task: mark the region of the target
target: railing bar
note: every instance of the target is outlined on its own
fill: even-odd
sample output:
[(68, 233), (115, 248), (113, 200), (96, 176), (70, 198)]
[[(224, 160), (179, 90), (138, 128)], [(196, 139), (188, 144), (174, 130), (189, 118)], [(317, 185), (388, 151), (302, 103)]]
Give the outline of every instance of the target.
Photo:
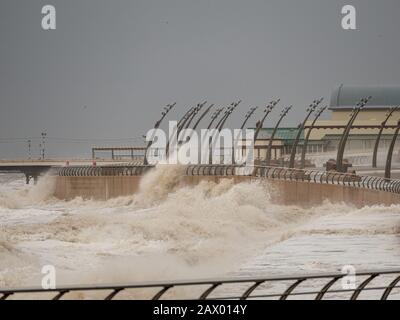
[[(281, 297), (283, 293), (273, 293), (271, 294), (267, 294), (252, 295), (248, 298), (250, 299), (267, 297), (265, 298)], [(294, 292), (290, 294), (290, 296), (311, 295), (315, 295), (319, 293), (321, 291), (302, 291), (298, 292)], [(324, 294), (339, 293), (346, 293), (353, 292), (357, 289), (335, 289), (333, 290), (329, 290)], [(226, 297), (212, 297), (212, 299), (219, 300), (241, 299), (240, 298), (240, 296), (230, 296)], [(382, 286), (384, 287), (371, 287), (363, 289), (363, 291), (371, 291), (384, 290), (388, 287), (386, 286)], [(396, 285), (398, 286), (393, 287), (393, 289), (400, 289), (400, 285)]]
[(170, 285), (168, 286), (164, 286), (157, 294), (153, 296), (152, 300), (159, 300), (163, 294), (167, 292), (170, 288), (174, 287), (174, 285)]
[(55, 296), (54, 296), (52, 300), (60, 300), (62, 296), (64, 296), (67, 292), (68, 294), (69, 290), (60, 290), (58, 294)]
[[(36, 288), (18, 289), (12, 288), (4, 290), (0, 290), (0, 294), (10, 293), (10, 292), (14, 293), (47, 292), (66, 290), (72, 291), (105, 290), (111, 290), (117, 288), (133, 289), (138, 288), (143, 288), (173, 286), (203, 285), (218, 282), (225, 284), (234, 283), (241, 283), (261, 281), (269, 282), (297, 280), (301, 278), (310, 279), (316, 279), (331, 278), (343, 274), (333, 273), (328, 273), (326, 274), (302, 275), (269, 277), (263, 278), (243, 278), (211, 279), (207, 279), (195, 281), (181, 281), (160, 283), (156, 282), (152, 283), (143, 283), (123, 285), (119, 284), (117, 285), (89, 286), (61, 287), (57, 289), (50, 289), (44, 290), (40, 288)], [(400, 270), (381, 270), (383, 271), (360, 272), (355, 275), (359, 276), (368, 276), (374, 274), (400, 274)]]
[(390, 294), (393, 289), (394, 288), (395, 288), (397, 284), (400, 280), (400, 275), (393, 280), (385, 290), (381, 298), (381, 300), (387, 300)]
[(221, 283), (215, 283), (211, 285), (207, 290), (203, 292), (199, 299), (200, 300), (205, 300), (212, 292), (213, 291), (219, 286), (223, 284)]
[(116, 289), (115, 289), (107, 296), (106, 297), (104, 300), (111, 300), (120, 292), (124, 290), (124, 288), (118, 288)]
[(350, 299), (351, 300), (356, 300), (361, 292), (372, 280), (378, 276), (380, 275), (378, 274), (372, 274), (357, 287)]
[(316, 300), (322, 300), (323, 296), (328, 292), (329, 288), (331, 288), (337, 281), (338, 280), (344, 276), (344, 275), (340, 277), (335, 277), (328, 282), (321, 290), (317, 295), (315, 299)]
[(263, 283), (265, 282), (263, 281), (260, 281), (256, 282), (250, 287), (246, 290), (240, 298), (240, 300), (246, 300), (250, 295), (257, 287)]
[(286, 291), (281, 295), (280, 300), (286, 300), (286, 299), (292, 292), (297, 286), (306, 280), (308, 279), (304, 278), (303, 279), (299, 279), (286, 289)]
[(7, 293), (3, 294), (0, 298), (0, 300), (5, 300), (10, 296), (14, 294), (15, 293)]

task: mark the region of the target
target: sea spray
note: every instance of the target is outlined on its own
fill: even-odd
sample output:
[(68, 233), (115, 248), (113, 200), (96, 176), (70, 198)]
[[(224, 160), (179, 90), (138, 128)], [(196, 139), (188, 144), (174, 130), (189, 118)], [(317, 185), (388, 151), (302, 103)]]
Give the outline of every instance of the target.
[[(258, 256), (272, 245), (299, 236), (321, 232), (321, 226), (313, 224), (325, 216), (331, 217), (336, 223), (326, 227), (329, 233), (336, 225), (336, 233), (343, 229), (343, 236), (350, 230), (346, 227), (337, 228), (341, 221), (348, 216), (352, 218), (353, 230), (367, 218), (382, 216), (389, 209), (393, 217), (383, 224), (374, 223), (358, 229), (357, 234), (365, 232), (368, 237), (373, 229), (383, 233), (393, 232), (393, 219), (400, 210), (399, 205), (387, 208), (369, 207), (359, 209), (343, 204), (331, 204), (327, 202), (320, 206), (306, 209), (295, 206), (281, 206), (271, 202), (272, 192), (268, 182), (245, 182), (237, 184), (231, 179), (222, 179), (219, 183), (203, 181), (193, 186), (183, 184), (181, 180), (183, 172), (181, 167), (159, 166), (143, 178), (138, 194), (105, 201), (83, 200), (79, 198), (69, 201), (60, 201), (50, 198), (33, 196), (26, 202), (20, 202), (19, 209), (0, 209), (0, 232), (4, 235), (5, 249), (0, 250), (0, 283), (6, 286), (40, 285), (40, 269), (45, 264), (52, 264), (56, 267), (58, 284), (127, 282), (225, 276), (240, 269), (243, 264)], [(11, 214), (22, 217), (25, 223), (4, 224), (3, 219)], [(38, 218), (45, 213), (53, 218), (44, 222)], [(21, 184), (21, 193), (27, 195), (30, 188)]]
[(53, 198), (55, 187), (55, 177), (47, 174), (39, 178), (37, 185), (24, 185), (20, 186), (16, 190), (13, 185), (10, 187), (10, 182), (7, 184), (0, 184), (0, 208), (5, 208), (14, 209), (23, 208), (32, 205), (42, 204), (49, 200)]

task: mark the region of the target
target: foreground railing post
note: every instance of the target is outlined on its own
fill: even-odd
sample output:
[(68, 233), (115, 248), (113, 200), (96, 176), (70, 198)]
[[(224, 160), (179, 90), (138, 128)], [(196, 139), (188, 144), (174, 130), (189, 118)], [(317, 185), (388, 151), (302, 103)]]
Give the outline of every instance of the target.
[(322, 97), (321, 99), (313, 101), (306, 110), (307, 112), (306, 116), (302, 123), (299, 125), (297, 134), (295, 140), (292, 145), (290, 159), (289, 164), (289, 168), (294, 168), (295, 163), (295, 159), (297, 147), (301, 134), (304, 129), (304, 127), (310, 116), (315, 110), (322, 101), (323, 99)]

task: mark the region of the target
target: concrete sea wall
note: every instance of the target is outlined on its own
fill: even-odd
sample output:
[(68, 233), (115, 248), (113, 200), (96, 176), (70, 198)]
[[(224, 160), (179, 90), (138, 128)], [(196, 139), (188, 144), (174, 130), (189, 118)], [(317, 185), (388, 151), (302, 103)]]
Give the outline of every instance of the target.
[[(279, 204), (290, 205), (299, 205), (305, 207), (321, 204), (325, 200), (331, 201), (332, 203), (343, 202), (360, 207), (367, 205), (372, 205), (381, 204), (386, 206), (400, 203), (400, 195), (395, 193), (346, 186), (295, 181), (286, 181), (269, 179), (262, 182), (268, 184), (272, 192), (272, 201)], [(105, 200), (121, 196), (131, 195), (139, 191), (141, 176), (106, 176), (72, 177), (61, 176), (56, 177), (55, 196), (61, 199), (70, 200), (76, 197), (81, 197), (87, 199)], [(221, 179), (233, 179), (237, 183), (245, 181), (258, 180), (261, 178), (246, 176), (225, 177), (223, 176), (182, 176), (182, 183), (188, 185), (194, 185), (205, 179), (209, 181), (214, 181), (218, 183)]]

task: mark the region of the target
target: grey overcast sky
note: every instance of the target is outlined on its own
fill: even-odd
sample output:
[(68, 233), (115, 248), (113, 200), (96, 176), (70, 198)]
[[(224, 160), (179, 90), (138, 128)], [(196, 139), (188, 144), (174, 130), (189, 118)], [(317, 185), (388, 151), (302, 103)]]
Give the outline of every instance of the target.
[[(400, 85), (400, 79), (400, 0), (390, 0), (196, 0), (0, 0), (0, 158), (27, 157), (27, 138), (33, 138), (32, 152), (35, 157), (39, 155), (38, 138), (44, 129), (48, 134), (47, 153), (53, 157), (76, 157), (89, 156), (91, 145), (131, 145), (141, 143), (139, 137), (153, 125), (163, 105), (177, 101), (177, 108), (170, 118), (175, 118), (188, 106), (204, 100), (220, 105), (226, 105), (239, 98), (243, 100), (240, 110), (229, 122), (229, 127), (237, 127), (249, 106), (264, 106), (270, 99), (280, 97), (283, 105), (293, 104), (294, 108), (284, 125), (297, 125), (307, 105), (315, 98), (322, 96), (328, 101), (332, 89), (341, 83), (352, 85)], [(49, 31), (41, 30), (41, 7), (50, 3), (56, 7), (57, 29)], [(347, 4), (355, 6), (357, 13), (357, 30), (342, 30), (341, 25), (341, 7)], [(271, 126), (276, 119), (276, 111), (267, 124)]]

